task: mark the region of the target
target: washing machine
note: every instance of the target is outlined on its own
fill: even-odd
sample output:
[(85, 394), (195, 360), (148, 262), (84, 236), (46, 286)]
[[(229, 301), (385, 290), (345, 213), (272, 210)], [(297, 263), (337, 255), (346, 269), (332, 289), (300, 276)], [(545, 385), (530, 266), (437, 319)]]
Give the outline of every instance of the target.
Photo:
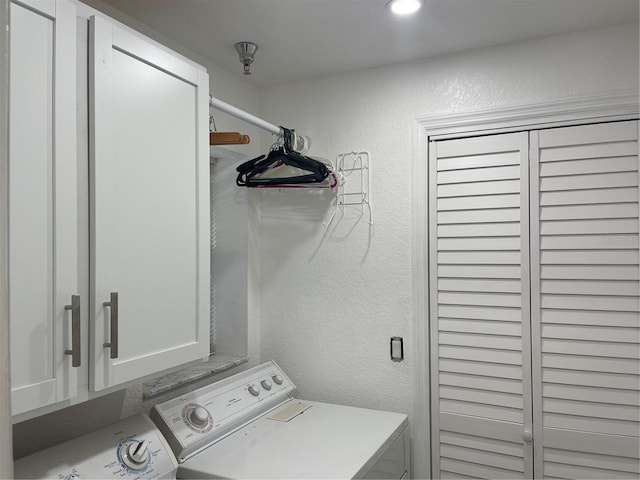
[(175, 479), (178, 464), (169, 446), (160, 432), (146, 415), (138, 414), (92, 432), (22, 458), (14, 462), (14, 477), (18, 479), (48, 479), (69, 480), (92, 479)]
[(294, 395), (296, 387), (275, 362), (271, 361), (155, 406), (149, 416), (163, 434), (178, 462), (177, 479), (214, 478), (245, 479), (302, 479), (369, 478), (400, 479), (409, 477), (409, 437), (407, 416), (402, 414), (296, 399)]

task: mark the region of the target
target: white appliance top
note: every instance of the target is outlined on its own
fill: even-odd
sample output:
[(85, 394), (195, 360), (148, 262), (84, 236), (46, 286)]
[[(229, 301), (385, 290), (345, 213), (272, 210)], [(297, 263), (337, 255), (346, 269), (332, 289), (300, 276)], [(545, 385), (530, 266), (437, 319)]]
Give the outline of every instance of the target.
[[(156, 406), (151, 410), (151, 417), (167, 439), (179, 463), (178, 478), (350, 478), (363, 476), (408, 425), (407, 415), (402, 414), (314, 402), (299, 401), (292, 398), (295, 386), (275, 362), (271, 361)], [(286, 421), (272, 419), (279, 413), (294, 411), (294, 415)]]
[(70, 480), (87, 479), (125, 479), (130, 480), (175, 478), (177, 463), (169, 447), (158, 430), (146, 415), (138, 414), (72, 440), (22, 458), (16, 461), (14, 465), (15, 478), (41, 478)]
[[(408, 425), (407, 416), (402, 414), (314, 402), (301, 401), (312, 406), (288, 422), (271, 420), (272, 413), (266, 414), (191, 458), (178, 467), (177, 478), (307, 479), (361, 478), (373, 465)], [(274, 412), (299, 400), (291, 400)]]

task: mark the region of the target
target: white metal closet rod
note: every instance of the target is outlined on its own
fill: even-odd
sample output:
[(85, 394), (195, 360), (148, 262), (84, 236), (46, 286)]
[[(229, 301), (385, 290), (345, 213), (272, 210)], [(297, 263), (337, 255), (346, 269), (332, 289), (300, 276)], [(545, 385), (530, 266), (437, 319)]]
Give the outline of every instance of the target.
[(271, 133), (277, 135), (283, 134), (282, 128), (272, 124), (221, 100), (209, 95), (209, 106), (215, 108), (254, 125)]

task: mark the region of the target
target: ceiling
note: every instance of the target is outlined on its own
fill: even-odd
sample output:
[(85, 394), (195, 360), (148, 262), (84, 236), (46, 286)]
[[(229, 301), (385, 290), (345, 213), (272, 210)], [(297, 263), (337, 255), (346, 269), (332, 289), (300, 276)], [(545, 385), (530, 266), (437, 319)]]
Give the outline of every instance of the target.
[(387, 0), (102, 0), (107, 4), (114, 7), (227, 70), (241, 75), (243, 67), (234, 48), (235, 42), (250, 41), (259, 45), (252, 68), (253, 74), (244, 78), (258, 86), (271, 85), (304, 78), (397, 63), (484, 47), (588, 29), (638, 22), (639, 0), (425, 0), (425, 5), (414, 17), (394, 17), (386, 7)]

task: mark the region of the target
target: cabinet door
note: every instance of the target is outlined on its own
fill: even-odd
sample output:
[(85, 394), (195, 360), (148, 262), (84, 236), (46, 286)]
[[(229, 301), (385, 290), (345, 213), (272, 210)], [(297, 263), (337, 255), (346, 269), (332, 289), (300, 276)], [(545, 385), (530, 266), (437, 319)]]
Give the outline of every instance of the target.
[(75, 7), (66, 0), (53, 1), (24, 1), (11, 3), (10, 58), (10, 129), (9, 256), (12, 404), (12, 414), (18, 414), (72, 397), (77, 393), (77, 371), (72, 365), (72, 357), (64, 353), (72, 348), (71, 311), (64, 308), (71, 303), (71, 296), (77, 293), (77, 217), (75, 85)]
[(208, 75), (205, 71), (158, 47), (145, 38), (113, 25), (104, 19), (93, 17), (91, 21), (90, 97), (91, 137), (90, 181), (91, 201), (91, 329), (93, 365), (90, 371), (90, 389), (96, 391), (209, 356), (209, 288)]
[(638, 478), (640, 441), (640, 310), (638, 175), (638, 122), (632, 121), (541, 130), (531, 133), (532, 305), (536, 476), (567, 478)]
[(438, 141), (430, 144), (430, 303), (433, 478), (479, 477), (484, 478), (531, 478), (533, 473), (532, 448), (528, 433), (532, 428), (529, 325), (528, 170), (528, 138), (526, 132), (484, 137)]

